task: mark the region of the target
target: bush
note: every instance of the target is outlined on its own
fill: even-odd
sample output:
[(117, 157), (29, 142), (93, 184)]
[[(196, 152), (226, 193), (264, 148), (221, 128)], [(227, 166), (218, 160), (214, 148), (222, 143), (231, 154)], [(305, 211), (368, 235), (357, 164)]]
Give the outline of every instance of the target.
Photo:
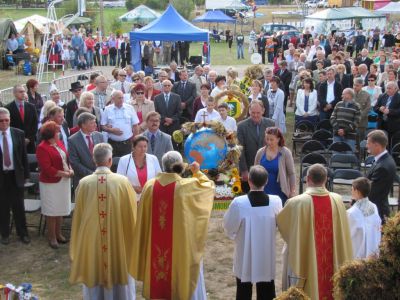
[(111, 27), (111, 31), (117, 35), (121, 35), (123, 32), (122, 27), (122, 23), (119, 19), (115, 18), (112, 22)]
[(190, 19), (191, 14), (194, 10), (194, 4), (193, 0), (174, 0), (173, 4), (174, 4), (175, 9), (186, 19)]

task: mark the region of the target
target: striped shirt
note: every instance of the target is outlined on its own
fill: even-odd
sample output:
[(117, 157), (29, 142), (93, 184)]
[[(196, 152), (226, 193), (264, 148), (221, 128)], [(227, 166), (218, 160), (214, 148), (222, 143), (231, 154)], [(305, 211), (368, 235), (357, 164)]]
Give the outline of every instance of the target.
[(330, 121), (332, 125), (334, 133), (336, 136), (339, 129), (343, 129), (345, 133), (345, 138), (356, 139), (357, 129), (360, 123), (361, 115), (360, 106), (356, 102), (352, 100), (352, 101), (346, 103), (345, 101), (341, 101), (337, 103), (331, 116)]

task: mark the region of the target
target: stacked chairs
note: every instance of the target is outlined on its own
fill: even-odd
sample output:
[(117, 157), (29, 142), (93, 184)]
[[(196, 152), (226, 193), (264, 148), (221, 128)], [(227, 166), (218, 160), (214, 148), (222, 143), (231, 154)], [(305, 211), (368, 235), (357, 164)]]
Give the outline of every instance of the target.
[(296, 123), (295, 122), (294, 134), (293, 132), (292, 143), (292, 150), (295, 155), (297, 151), (297, 147), (296, 147), (298, 143), (303, 143), (310, 140), (315, 129), (315, 127), (313, 123), (307, 120), (303, 120)]

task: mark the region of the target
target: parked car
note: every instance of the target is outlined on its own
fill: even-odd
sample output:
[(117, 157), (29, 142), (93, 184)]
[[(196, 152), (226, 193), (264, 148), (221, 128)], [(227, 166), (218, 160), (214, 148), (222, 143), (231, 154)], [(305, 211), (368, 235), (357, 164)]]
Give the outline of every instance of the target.
[(305, 5), (309, 8), (316, 8), (318, 3), (318, 0), (309, 0), (305, 2)]
[(261, 31), (263, 31), (265, 35), (270, 36), (274, 33), (276, 33), (279, 31), (298, 31), (298, 29), (294, 26), (285, 24), (267, 23), (266, 23), (261, 26)]
[(317, 7), (320, 8), (328, 8), (329, 6), (329, 4), (327, 0), (321, 0), (317, 3)]

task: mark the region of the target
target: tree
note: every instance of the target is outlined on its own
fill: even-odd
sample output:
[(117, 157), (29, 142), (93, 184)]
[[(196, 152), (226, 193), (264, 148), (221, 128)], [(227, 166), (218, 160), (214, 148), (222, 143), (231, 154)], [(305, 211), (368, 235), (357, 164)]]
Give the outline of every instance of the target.
[(147, 1), (145, 0), (126, 0), (126, 1), (125, 5), (128, 11), (132, 10), (133, 9), (142, 4), (146, 4)]
[(194, 9), (194, 4), (193, 0), (173, 0), (173, 4), (175, 8), (185, 19), (189, 19)]

